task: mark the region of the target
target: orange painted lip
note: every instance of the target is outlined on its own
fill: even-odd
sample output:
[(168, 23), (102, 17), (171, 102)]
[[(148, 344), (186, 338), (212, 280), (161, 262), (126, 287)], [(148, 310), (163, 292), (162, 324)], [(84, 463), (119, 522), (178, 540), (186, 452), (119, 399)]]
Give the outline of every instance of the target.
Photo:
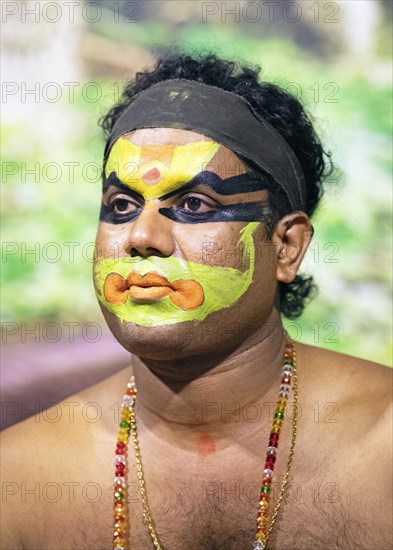
[(129, 297), (134, 301), (142, 303), (150, 303), (158, 301), (168, 296), (174, 304), (179, 307), (186, 310), (194, 309), (200, 306), (204, 300), (204, 294), (202, 286), (196, 280), (181, 280), (172, 282), (168, 281), (165, 277), (155, 272), (150, 272), (142, 276), (138, 272), (134, 271), (130, 273), (126, 279), (117, 273), (110, 273), (106, 278), (104, 284), (104, 294), (107, 301), (112, 304), (121, 305), (125, 303)]
[(153, 286), (146, 286), (132, 285), (129, 289), (129, 296), (132, 300), (140, 302), (153, 302), (158, 301), (165, 297), (169, 295), (172, 290), (168, 287), (151, 285)]

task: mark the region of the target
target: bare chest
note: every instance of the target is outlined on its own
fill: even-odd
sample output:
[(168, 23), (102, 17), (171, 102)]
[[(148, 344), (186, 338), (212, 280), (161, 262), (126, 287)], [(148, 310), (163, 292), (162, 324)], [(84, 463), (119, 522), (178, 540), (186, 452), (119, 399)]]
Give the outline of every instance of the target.
[[(146, 483), (149, 490), (149, 502), (155, 528), (163, 550), (181, 550), (185, 548), (207, 550), (241, 550), (252, 549), (256, 528), (259, 487), (258, 481), (245, 475), (228, 477), (224, 475), (209, 476), (191, 479), (185, 477), (147, 476)], [(294, 476), (288, 486), (271, 538), (269, 548), (276, 550), (294, 548), (299, 550), (353, 548), (368, 548), (357, 543), (356, 533), (359, 529), (359, 522), (352, 517), (348, 508), (343, 505), (343, 496), (336, 482), (312, 480), (308, 483), (298, 476)], [(101, 478), (79, 495), (64, 508), (52, 509), (48, 519), (44, 548), (81, 549), (112, 549), (113, 501), (111, 483)], [(128, 494), (128, 502), (130, 537), (130, 547), (136, 550), (155, 550), (147, 528), (143, 520), (142, 501), (135, 471), (131, 471)], [(279, 478), (273, 486), (273, 509), (281, 483)]]
[[(207, 458), (202, 460), (187, 461), (187, 454), (178, 459), (168, 452), (159, 452), (153, 447), (145, 447), (144, 460), (146, 485), (153, 522), (163, 550), (241, 550), (252, 549), (255, 534), (262, 468), (260, 456), (248, 458), (250, 454), (245, 452)], [(289, 481), (269, 544), (269, 550), (293, 549), (304, 550), (334, 550), (344, 548), (378, 548), (369, 543), (370, 519), (359, 507), (359, 499), (364, 498), (364, 491), (351, 491), (350, 468), (345, 467), (346, 475), (338, 477), (343, 468), (327, 467), (331, 462), (305, 451), (300, 446), (291, 470)], [(63, 487), (62, 498), (59, 502), (46, 502), (41, 516), (44, 520), (44, 528), (35, 544), (25, 546), (29, 548), (95, 550), (113, 548), (113, 442), (110, 438), (97, 447), (106, 452), (84, 454), (89, 465), (88, 474), (80, 475), (80, 471), (73, 466), (66, 477), (58, 482)], [(143, 517), (143, 506), (134, 458), (131, 453), (129, 463), (127, 500), (130, 538), (130, 548), (137, 550), (155, 550)], [(285, 459), (276, 470), (277, 478), (272, 485), (271, 508), (272, 513), (279, 494), (285, 468)], [(285, 446), (281, 456), (287, 456)]]

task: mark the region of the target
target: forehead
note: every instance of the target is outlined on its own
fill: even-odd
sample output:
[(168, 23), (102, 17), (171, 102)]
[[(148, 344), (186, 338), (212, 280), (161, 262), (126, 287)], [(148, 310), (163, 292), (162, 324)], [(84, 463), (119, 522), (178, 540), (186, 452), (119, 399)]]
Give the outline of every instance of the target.
[[(145, 129), (139, 129), (121, 136), (135, 145), (147, 147), (153, 146), (154, 154), (158, 157), (165, 154), (165, 148), (161, 149), (156, 146), (163, 145), (179, 146), (199, 142), (212, 142), (212, 139), (202, 134), (192, 131), (174, 128), (149, 128)], [(223, 145), (220, 145), (210, 162), (206, 164), (205, 169), (213, 171), (223, 178), (246, 172), (246, 166), (235, 153)]]

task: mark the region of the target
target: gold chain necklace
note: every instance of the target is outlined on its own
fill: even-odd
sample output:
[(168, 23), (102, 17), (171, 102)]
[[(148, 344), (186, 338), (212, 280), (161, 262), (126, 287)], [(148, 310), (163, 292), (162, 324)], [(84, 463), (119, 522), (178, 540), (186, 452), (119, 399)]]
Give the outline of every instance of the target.
[[(253, 550), (265, 550), (275, 523), (284, 495), (288, 481), (293, 458), (296, 439), (298, 412), (298, 396), (296, 358), (296, 352), (294, 342), (286, 341), (283, 362), (283, 370), (279, 394), (266, 454), (266, 459), (261, 489), (257, 519), (257, 529), (253, 546)], [(156, 533), (149, 505), (144, 476), (141, 453), (139, 444), (135, 406), (137, 391), (133, 375), (123, 398), (119, 434), (117, 439), (115, 460), (116, 474), (114, 481), (114, 496), (115, 500), (114, 511), (115, 522), (113, 543), (115, 550), (129, 550), (128, 538), (129, 530), (129, 522), (127, 504), (127, 483), (126, 479), (127, 457), (127, 448), (130, 433), (133, 442), (139, 487), (142, 501), (143, 517), (149, 531), (153, 544), (157, 550), (162, 550), (161, 546)], [(293, 407), (292, 436), (286, 469), (277, 501), (269, 523), (268, 516), (271, 489), (279, 439), (291, 385), (293, 389)]]

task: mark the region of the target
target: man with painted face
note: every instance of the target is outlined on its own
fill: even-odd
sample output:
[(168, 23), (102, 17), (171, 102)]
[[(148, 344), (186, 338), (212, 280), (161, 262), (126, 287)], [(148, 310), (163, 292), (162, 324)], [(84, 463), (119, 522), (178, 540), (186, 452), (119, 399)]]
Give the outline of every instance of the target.
[[(197, 59), (176, 55), (160, 60), (153, 70), (140, 73), (126, 88), (122, 100), (101, 121), (107, 135), (104, 163), (103, 193), (93, 281), (105, 320), (121, 344), (131, 353), (132, 366), (66, 401), (80, 404), (55, 424), (29, 421), (8, 431), (11, 460), (19, 465), (17, 474), (11, 465), (5, 480), (18, 483), (7, 490), (5, 548), (226, 549), (390, 549), (389, 444), (386, 436), (390, 370), (377, 364), (290, 341), (282, 327), (281, 316), (297, 317), (314, 288), (312, 279), (297, 274), (313, 233), (310, 218), (321, 199), (323, 179), (328, 173), (321, 144), (299, 102), (272, 84), (258, 83), (257, 72), (211, 56)], [(53, 481), (73, 498), (41, 498), (23, 508), (15, 496), (22, 485), (35, 483), (42, 489)], [(93, 401), (102, 413), (96, 422), (88, 422), (83, 412)]]

